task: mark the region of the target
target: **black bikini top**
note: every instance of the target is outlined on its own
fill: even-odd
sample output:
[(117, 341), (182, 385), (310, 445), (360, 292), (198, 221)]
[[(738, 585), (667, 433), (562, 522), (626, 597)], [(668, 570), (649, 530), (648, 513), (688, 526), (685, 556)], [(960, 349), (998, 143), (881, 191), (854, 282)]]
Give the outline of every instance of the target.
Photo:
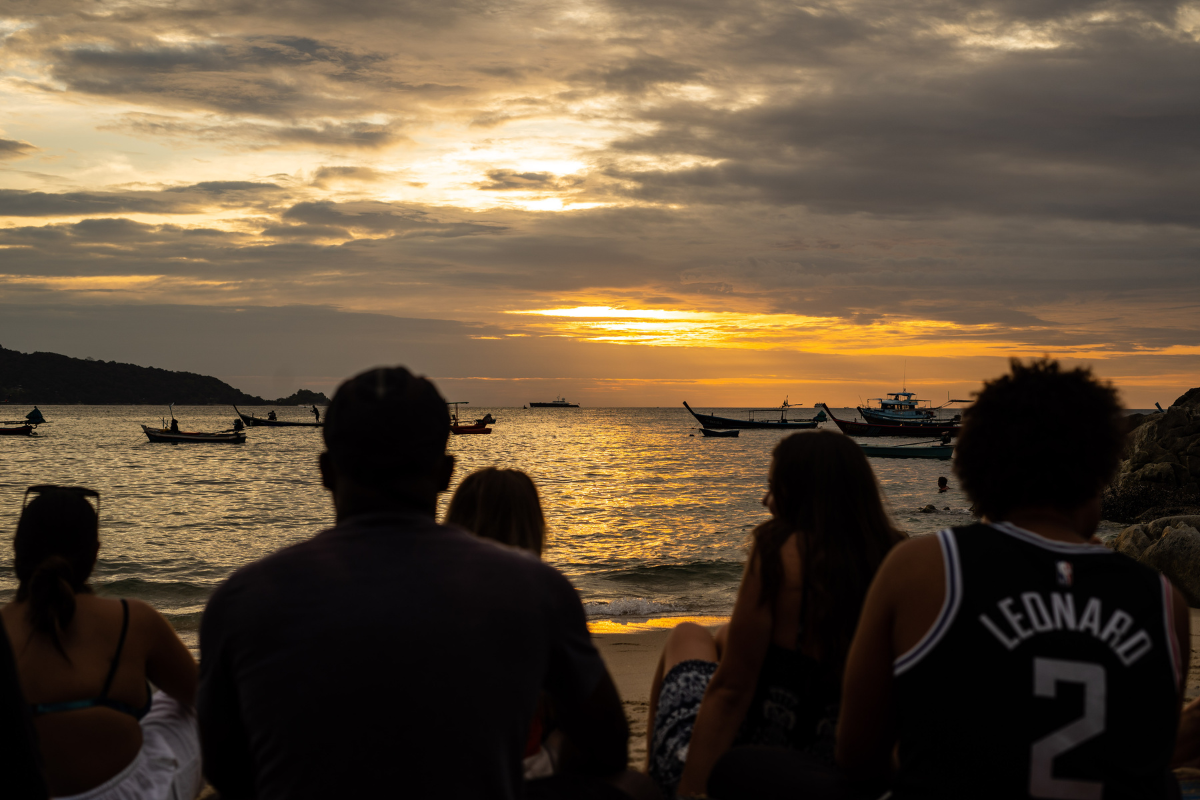
[(97, 707), (106, 707), (130, 715), (139, 720), (149, 712), (152, 704), (152, 697), (149, 684), (147, 682), (147, 701), (143, 707), (135, 708), (124, 702), (107, 696), (118, 668), (129, 625), (129, 608), (126, 600), (122, 598), (123, 618), (121, 631), (111, 666), (101, 691), (97, 697), (80, 700), (31, 704), (32, 715), (39, 715)]

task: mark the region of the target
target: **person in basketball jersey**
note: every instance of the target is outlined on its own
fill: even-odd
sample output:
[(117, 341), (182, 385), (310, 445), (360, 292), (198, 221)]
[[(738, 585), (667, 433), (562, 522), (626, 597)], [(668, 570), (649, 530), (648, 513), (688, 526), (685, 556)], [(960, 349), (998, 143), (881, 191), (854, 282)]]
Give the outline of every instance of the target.
[[(1164, 576), (1095, 542), (1093, 535), (1100, 519), (1100, 493), (1115, 472), (1123, 448), (1124, 426), (1115, 390), (1084, 369), (1065, 370), (1049, 359), (1024, 364), (1014, 359), (1011, 373), (985, 384), (974, 405), (964, 412), (954, 469), (982, 519), (979, 523), (904, 542), (885, 559), (869, 592), (847, 663), (837, 743), (837, 762), (852, 774), (888, 780), (894, 800), (1069, 798), (1081, 800), (1155, 800), (1180, 796), (1170, 769), (1190, 644), (1189, 613), (1185, 600)], [(1050, 412), (1058, 414), (1052, 426), (1041, 424)]]

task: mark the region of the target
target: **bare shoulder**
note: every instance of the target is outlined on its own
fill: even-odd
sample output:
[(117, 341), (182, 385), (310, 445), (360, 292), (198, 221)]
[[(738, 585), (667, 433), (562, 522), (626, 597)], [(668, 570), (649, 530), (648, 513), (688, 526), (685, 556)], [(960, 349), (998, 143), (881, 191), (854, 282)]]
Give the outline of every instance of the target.
[(942, 565), (942, 549), (937, 536), (927, 535), (904, 540), (895, 545), (888, 554), (880, 568), (878, 580), (883, 580), (908, 584), (925, 578), (931, 569), (940, 572)]

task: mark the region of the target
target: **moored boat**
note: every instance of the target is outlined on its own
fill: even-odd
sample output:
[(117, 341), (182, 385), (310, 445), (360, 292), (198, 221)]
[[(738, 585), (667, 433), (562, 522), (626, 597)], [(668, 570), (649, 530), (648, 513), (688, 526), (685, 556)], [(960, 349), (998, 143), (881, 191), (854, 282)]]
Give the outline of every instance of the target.
[(168, 427), (155, 428), (142, 424), (142, 428), (150, 442), (167, 443), (183, 443), (187, 442), (202, 443), (244, 443), (246, 439), (245, 431), (199, 432), (189, 432), (174, 430)]
[(905, 445), (870, 445), (860, 444), (864, 454), (869, 457), (903, 458), (938, 459), (944, 460), (952, 458), (954, 445), (929, 444)]
[(470, 434), (489, 434), (493, 431), (487, 425), (495, 420), (491, 417), (490, 413), (472, 423), (464, 423), (460, 421), (458, 406), (468, 404), (468, 401), (454, 401), (446, 404), (453, 407), (450, 413), (450, 432), (457, 435)]
[(937, 422), (917, 424), (872, 422), (863, 422), (839, 419), (825, 404), (824, 409), (843, 433), (853, 436), (874, 437), (891, 436), (926, 437), (948, 433), (954, 437), (959, 433), (960, 425), (954, 422)]
[(562, 397), (558, 397), (554, 401), (548, 402), (531, 402), (529, 405), (530, 408), (578, 408), (580, 404), (573, 404), (568, 402)]
[(702, 436), (709, 437), (725, 438), (730, 437), (736, 437), (740, 434), (740, 429), (719, 430), (706, 428), (701, 428)]
[(11, 428), (0, 428), (0, 435), (19, 436), (32, 436), (37, 435), (34, 431), (34, 426), (26, 424), (19, 427)]
[[(747, 419), (737, 419), (696, 413), (685, 400), (683, 404), (703, 428), (726, 429), (811, 429), (827, 419), (824, 411), (809, 419), (788, 419), (787, 414), (791, 406), (785, 402), (782, 407), (771, 409), (751, 409), (747, 411)], [(762, 414), (780, 414), (779, 419), (765, 419)], [(756, 413), (760, 415), (758, 419), (753, 418)]]
[(877, 403), (877, 407), (861, 406), (856, 409), (865, 421), (872, 423), (918, 425), (938, 425), (955, 424), (961, 421), (961, 415), (956, 415), (953, 419), (937, 418), (937, 411), (950, 403), (971, 402), (960, 400), (948, 400), (946, 404), (932, 408), (930, 401), (915, 399), (915, 393), (903, 391), (887, 393), (886, 398), (874, 398), (867, 401)]
[(259, 418), (253, 415), (247, 415), (243, 413), (234, 405), (235, 410), (243, 422), (249, 426), (272, 427), (323, 427), (324, 422), (309, 422), (289, 421), (266, 418)]

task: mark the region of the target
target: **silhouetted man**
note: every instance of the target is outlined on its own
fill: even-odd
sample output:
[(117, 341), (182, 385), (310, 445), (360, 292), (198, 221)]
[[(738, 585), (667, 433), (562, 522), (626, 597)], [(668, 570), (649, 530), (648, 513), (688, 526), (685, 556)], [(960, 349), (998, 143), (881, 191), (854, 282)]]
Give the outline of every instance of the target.
[(522, 758), (538, 696), (544, 691), (553, 703), (562, 730), (583, 756), (579, 768), (601, 775), (624, 769), (628, 731), (618, 695), (589, 637), (579, 597), (564, 576), (535, 558), (435, 523), (436, 496), (448, 486), (455, 461), (444, 452), (450, 424), (445, 402), (431, 383), (396, 367), (369, 371), (343, 384), (328, 407), (320, 465), (324, 486), (332, 492), (337, 526), (239, 570), (212, 595), (201, 625), (201, 683), (198, 706), (206, 776), (223, 798), (512, 798), (522, 796)]
[(314, 404), (312, 407), (312, 412), (315, 416), (315, 420), (318, 424), (320, 421), (320, 413)]

